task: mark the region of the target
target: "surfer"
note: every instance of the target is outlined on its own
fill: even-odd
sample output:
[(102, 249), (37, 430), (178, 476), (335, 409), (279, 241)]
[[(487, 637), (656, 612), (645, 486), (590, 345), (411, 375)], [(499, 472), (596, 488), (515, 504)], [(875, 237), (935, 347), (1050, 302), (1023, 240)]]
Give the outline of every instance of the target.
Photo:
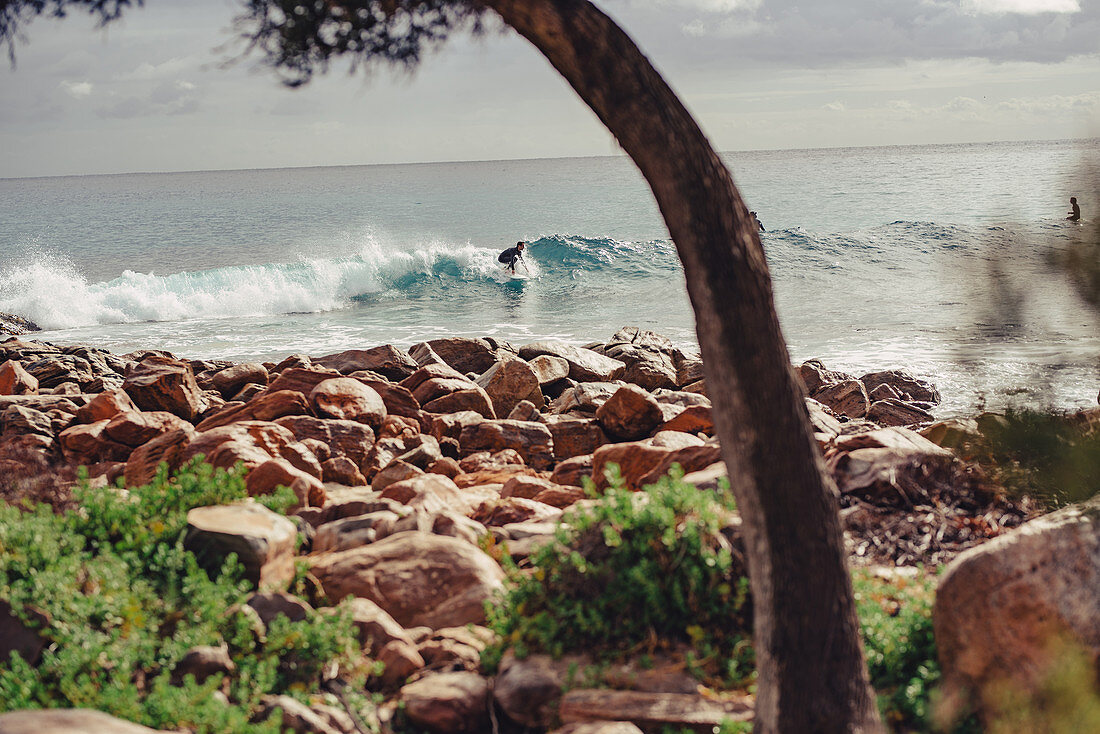
[[(523, 262), (522, 257), (522, 252), (527, 244), (523, 241), (519, 241), (515, 246), (507, 249), (498, 256), (498, 261), (508, 266), (511, 273), (515, 275), (515, 266), (517, 261)], [(526, 265), (524, 261), (525, 269)]]
[(761, 233), (766, 231), (764, 227), (758, 218), (756, 211), (750, 211), (750, 215), (755, 226)]
[(1081, 219), (1081, 212), (1075, 196), (1070, 198), (1071, 210), (1066, 218), (1069, 221), (1076, 222)]

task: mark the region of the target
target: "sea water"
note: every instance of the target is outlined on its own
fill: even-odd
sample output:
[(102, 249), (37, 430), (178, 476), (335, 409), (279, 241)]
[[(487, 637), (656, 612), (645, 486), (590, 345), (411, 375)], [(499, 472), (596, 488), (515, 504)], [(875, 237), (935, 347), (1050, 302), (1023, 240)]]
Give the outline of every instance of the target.
[[(141, 348), (165, 349), (190, 358), (277, 360), (295, 352), (317, 355), (386, 343), (404, 346), (436, 337), (490, 335), (516, 344), (551, 337), (579, 344), (606, 339), (621, 326), (634, 325), (664, 333), (685, 349), (698, 349), (682, 269), (648, 188), (628, 158), (594, 158), (112, 175), (0, 180), (0, 310), (31, 318), (46, 330), (35, 337), (62, 344), (85, 343), (122, 353)], [(829, 368), (856, 372), (900, 366), (937, 383), (945, 397), (942, 416), (1013, 403), (1070, 408), (1096, 404), (1100, 321), (1055, 262), (1057, 253), (1096, 245), (1096, 228), (1064, 222), (1069, 195), (1077, 195), (1087, 219), (1100, 215), (1094, 167), (1100, 141), (1070, 141), (725, 153), (724, 157), (745, 199), (768, 230), (761, 235), (775, 284), (777, 306), (793, 360), (821, 358)], [(528, 279), (512, 279), (499, 269), (496, 254), (525, 239)]]

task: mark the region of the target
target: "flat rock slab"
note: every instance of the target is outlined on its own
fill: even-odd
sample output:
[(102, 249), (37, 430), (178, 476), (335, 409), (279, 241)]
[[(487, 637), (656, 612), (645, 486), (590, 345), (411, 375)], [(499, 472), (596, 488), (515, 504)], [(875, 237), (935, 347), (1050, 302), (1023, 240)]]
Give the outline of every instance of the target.
[(548, 355), (564, 359), (569, 365), (569, 377), (579, 382), (607, 381), (619, 378), (627, 367), (623, 362), (600, 354), (595, 351), (553, 340), (541, 340), (521, 347), (519, 354), (523, 359), (531, 360), (540, 355)]
[(96, 711), (88, 709), (54, 709), (50, 710), (20, 711), (0, 715), (0, 734), (150, 734), (158, 731)]
[(292, 521), (258, 504), (244, 503), (231, 505), (201, 507), (190, 510), (187, 515), (188, 525), (184, 545), (194, 553), (205, 566), (218, 568), (229, 553), (236, 553), (245, 570), (245, 576), (262, 588), (284, 588), (294, 576), (294, 558), (297, 529)]
[(646, 732), (658, 732), (667, 726), (678, 731), (685, 728), (693, 731), (710, 733), (725, 719), (750, 722), (753, 718), (753, 703), (747, 698), (729, 701), (716, 701), (700, 695), (644, 692), (602, 689), (575, 689), (563, 695), (559, 710), (560, 720), (566, 724), (577, 722), (612, 721), (631, 722)]

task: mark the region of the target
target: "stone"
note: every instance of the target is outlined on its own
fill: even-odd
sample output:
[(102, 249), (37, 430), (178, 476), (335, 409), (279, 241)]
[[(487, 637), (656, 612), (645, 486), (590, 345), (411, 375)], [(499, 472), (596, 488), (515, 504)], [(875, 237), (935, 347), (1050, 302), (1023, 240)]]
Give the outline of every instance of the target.
[(419, 425), (421, 410), (420, 404), (408, 389), (400, 385), (372, 379), (364, 379), (358, 376), (355, 378), (374, 391), (381, 397), (386, 409), (388, 416), (400, 416), (413, 419)]
[(131, 447), (112, 440), (104, 433), (109, 421), (100, 421), (93, 424), (74, 425), (62, 431), (57, 437), (66, 460), (75, 465), (89, 465), (101, 462), (110, 462), (127, 461)]
[(502, 449), (514, 449), (528, 465), (537, 470), (548, 470), (554, 466), (553, 439), (550, 430), (542, 423), (526, 421), (486, 420), (463, 428), (459, 438), (461, 452), (465, 456), (482, 451), (498, 451)]
[(633, 723), (644, 731), (659, 731), (666, 728), (678, 731), (685, 729), (701, 732), (709, 732), (717, 728), (726, 719), (737, 721), (751, 721), (753, 716), (753, 706), (750, 698), (746, 696), (725, 700), (718, 700), (699, 694), (688, 694), (577, 688), (562, 694), (558, 714), (563, 723), (602, 721), (624, 721)]
[(550, 478), (551, 482), (565, 486), (574, 486), (579, 487), (583, 486), (583, 479), (593, 477), (593, 455), (582, 455), (559, 462), (556, 466)]
[[(664, 448), (644, 442), (632, 442), (619, 444), (610, 444), (599, 449), (593, 454), (592, 476), (598, 488), (605, 488), (610, 484), (604, 472), (610, 464), (616, 464), (627, 488), (635, 490), (654, 482), (667, 473), (673, 464), (679, 464), (686, 474), (706, 467), (721, 459), (721, 452), (716, 443), (675, 449)], [(552, 481), (564, 483), (552, 477)]]
[(95, 376), (89, 361), (79, 356), (63, 354), (52, 354), (22, 364), (23, 369), (37, 380), (39, 392), (70, 382), (78, 385), (91, 381)]
[(426, 676), (401, 688), (400, 699), (404, 703), (405, 713), (411, 723), (435, 734), (458, 734), (464, 732), (478, 733), (489, 731), (490, 686), (486, 679), (474, 673), (463, 671)]
[(677, 387), (682, 387), (690, 384), (701, 382), (704, 378), (704, 365), (700, 357), (694, 356), (690, 356), (680, 355), (680, 357), (675, 359), (676, 369), (676, 381)]
[(184, 455), (190, 443), (197, 434), (189, 425), (171, 430), (134, 449), (129, 455), (124, 472), (125, 484), (130, 487), (142, 486), (152, 481), (160, 464), (166, 463), (171, 471), (182, 465)]
[(387, 414), (387, 409), (380, 395), (372, 389), (352, 378), (330, 378), (317, 384), (309, 395), (309, 401), (319, 417), (354, 421), (370, 425), (376, 432), (380, 427)]
[[(435, 355), (458, 372), (464, 374), (471, 372), (481, 374), (490, 368), (498, 359), (496, 351), (487, 340), (478, 338), (453, 337), (449, 338), (429, 340), (426, 344)], [(410, 348), (410, 354), (418, 363), (423, 364), (417, 354), (423, 352), (421, 343)]]
[(544, 654), (533, 654), (519, 660), (510, 650), (503, 657), (493, 687), (493, 698), (509, 719), (525, 727), (544, 731), (556, 717), (557, 705), (567, 681), (567, 676), (562, 670), (561, 663)]
[(320, 581), (330, 599), (338, 600), (351, 595), (373, 600), (405, 628), (422, 625), (434, 628), (484, 623), (485, 617), (484, 602), (501, 588), (504, 574), (495, 561), (479, 549), (458, 539), (415, 531), (400, 532), (366, 546), (341, 552), (316, 554), (310, 558), (313, 573)]
[(289, 695), (267, 695), (261, 700), (261, 705), (254, 718), (255, 721), (266, 721), (278, 713), (281, 726), (280, 731), (291, 731), (297, 734), (345, 734), (344, 732), (331, 726), (326, 719), (317, 712)]
[(100, 420), (111, 419), (122, 413), (138, 412), (139, 408), (135, 405), (129, 395), (120, 389), (101, 392), (76, 411), (75, 421), (79, 423), (93, 423)]
[(0, 395), (11, 395), (34, 394), (38, 392), (39, 382), (35, 377), (26, 371), (18, 361), (12, 360), (7, 360), (0, 367)]
[(223, 646), (203, 645), (190, 648), (180, 660), (172, 671), (172, 679), (177, 685), (182, 683), (186, 676), (191, 676), (200, 683), (213, 676), (224, 676), (235, 672), (236, 667), (229, 655), (228, 647)]
[(294, 467), (285, 459), (273, 458), (258, 465), (249, 471), (246, 480), (247, 490), (250, 496), (259, 496), (272, 494), (280, 486), (288, 487), (294, 492), (300, 506), (305, 507), (315, 506), (319, 507), (325, 505), (325, 490), (321, 480)]
[(621, 383), (594, 382), (592, 383), (580, 383), (563, 391), (550, 405), (551, 412), (556, 414), (571, 413), (580, 413), (593, 414), (621, 387)]
[(801, 365), (798, 369), (798, 373), (806, 389), (806, 395), (811, 396), (818, 390), (825, 386), (851, 378), (851, 376), (841, 372), (827, 370), (821, 360), (809, 360)]
[(555, 416), (548, 419), (547, 424), (552, 436), (554, 457), (559, 461), (577, 456), (591, 454), (599, 447), (609, 442), (608, 437), (595, 419), (589, 418), (576, 418), (561, 416)]
[(375, 474), (371, 481), (371, 488), (378, 492), (382, 492), (392, 485), (421, 476), (425, 473), (422, 469), (399, 459), (395, 459), (387, 464), (384, 468)]
[(348, 602), (351, 608), (352, 618), (362, 648), (371, 655), (377, 655), (379, 650), (393, 641), (401, 641), (415, 648), (415, 643), (405, 630), (384, 610), (372, 601), (362, 598), (353, 598)]
[(210, 376), (210, 385), (227, 399), (235, 395), (246, 385), (252, 383), (262, 385), (267, 385), (269, 380), (269, 374), (267, 370), (262, 364), (254, 363), (241, 363), (223, 369)]
[(337, 483), (349, 486), (362, 486), (367, 484), (367, 480), (353, 461), (344, 456), (327, 459), (321, 464), (323, 481)]
[(531, 499), (516, 497), (499, 497), (482, 503), (471, 513), (470, 518), (488, 527), (497, 527), (515, 523), (552, 521), (561, 518), (561, 510)]
[(235, 553), (244, 569), (244, 577), (262, 589), (285, 589), (295, 574), (294, 562), (297, 528), (290, 520), (255, 503), (232, 504), (194, 508), (188, 512), (184, 547), (191, 551), (205, 568), (220, 569), (227, 555)]
[(1017, 529), (961, 553), (939, 578), (933, 612), (934, 631), (949, 708), (957, 711), (961, 703), (976, 702), (986, 714), (995, 712), (999, 694), (1007, 687), (1021, 696), (1033, 695), (1051, 673), (1054, 656), (1076, 646), (1093, 666), (1100, 658), (1100, 497), (1029, 521)]
[(974, 419), (961, 419), (957, 418), (935, 423), (921, 430), (919, 434), (941, 447), (953, 450), (963, 450), (982, 441), (982, 436), (977, 423)]
[(898, 400), (886, 399), (871, 404), (866, 416), (868, 420), (883, 426), (902, 426), (934, 421), (934, 416), (927, 411), (913, 405)]
[(511, 420), (538, 421), (542, 422), (543, 418), (538, 408), (529, 400), (520, 400), (505, 417)]
[(668, 449), (680, 449), (689, 447), (706, 445), (706, 441), (693, 434), (677, 431), (658, 431), (647, 441), (650, 446)]
[(135, 448), (173, 430), (191, 428), (190, 424), (174, 414), (163, 411), (152, 411), (150, 412), (123, 412), (108, 421), (104, 429), (105, 435), (111, 440), (124, 445)]
[(694, 485), (697, 489), (714, 492), (719, 489), (719, 484), (724, 480), (728, 481), (728, 473), (726, 465), (724, 461), (718, 461), (707, 467), (685, 474), (683, 478), (684, 482)]
[(44, 710), (26, 710), (0, 714), (0, 734), (155, 734), (159, 731), (111, 716), (105, 713), (88, 709), (46, 709)]
[(299, 441), (309, 438), (319, 440), (330, 448), (330, 457), (345, 456), (361, 467), (373, 445), (375, 434), (369, 426), (354, 421), (316, 418), (309, 416), (286, 416), (274, 422), (290, 430)]
[(903, 398), (910, 401), (920, 401), (938, 404), (942, 398), (933, 384), (927, 381), (918, 379), (906, 370), (887, 370), (863, 375), (860, 379), (869, 391), (873, 390), (883, 383), (892, 387)]
[(490, 419), (495, 418), (496, 414), (488, 394), (480, 387), (470, 382), (470, 387), (454, 391), (423, 404), (422, 409), (430, 413), (452, 413), (464, 411), (472, 411)]
[(635, 440), (650, 435), (662, 419), (662, 413), (656, 400), (646, 391), (634, 385), (623, 385), (596, 411), (596, 419), (607, 434), (621, 440)]
[(607, 345), (598, 351), (606, 356), (622, 362), (627, 366), (618, 378), (638, 386), (647, 391), (662, 388), (671, 389), (677, 387), (679, 383), (677, 371), (671, 353), (642, 348), (629, 344)]
[(418, 367), (417, 363), (405, 352), (389, 344), (365, 350), (352, 349), (314, 359), (314, 363), (336, 370), (342, 374), (348, 375), (357, 371), (368, 370), (379, 374), (392, 381), (400, 381), (412, 374)]
[(902, 399), (901, 395), (897, 390), (887, 383), (883, 383), (871, 390), (867, 390), (869, 398), (872, 402), (888, 399)]
[(667, 420), (657, 428), (658, 432), (669, 431), (676, 431), (694, 434), (702, 433), (707, 436), (713, 436), (715, 432), (711, 406), (698, 405), (685, 408), (673, 417)]
[(268, 391), (293, 390), (308, 396), (316, 385), (327, 379), (340, 376), (340, 372), (319, 366), (315, 367), (311, 366), (305, 367), (294, 366), (282, 370), (275, 379), (268, 384)]
[(539, 379), (527, 362), (519, 359), (506, 359), (493, 364), (476, 382), (488, 395), (492, 402), (495, 414), (499, 416), (507, 416), (522, 401), (528, 401), (536, 406), (541, 406), (543, 402)]
[(569, 364), (565, 359), (548, 355), (540, 355), (531, 359), (528, 363), (538, 380), (540, 386), (545, 386), (567, 378), (569, 374)]
[(306, 621), (314, 612), (313, 608), (306, 602), (294, 595), (284, 592), (258, 592), (251, 595), (245, 603), (255, 611), (265, 626), (269, 626), (277, 617), (282, 616), (293, 622)]
[(806, 397), (805, 401), (812, 428), (816, 434), (823, 436), (826, 440), (830, 440), (841, 432), (842, 425), (829, 408), (817, 401)]
[(820, 388), (812, 394), (813, 399), (829, 407), (834, 413), (852, 418), (862, 418), (867, 415), (870, 404), (866, 389), (861, 381), (853, 379), (849, 379), (831, 383)]
[(578, 347), (554, 340), (542, 340), (526, 345), (519, 350), (519, 357), (529, 361), (541, 355), (547, 355), (564, 359), (569, 365), (568, 377), (578, 382), (597, 382), (618, 379), (625, 370), (626, 366), (623, 362), (602, 355), (592, 350)]
[(7, 436), (34, 434), (53, 437), (53, 427), (49, 416), (45, 413), (32, 407), (27, 407), (17, 404), (10, 404), (0, 412), (0, 435)]
[(459, 462), (450, 457), (443, 457), (428, 466), (427, 472), (446, 476), (453, 479), (462, 473)]
[(183, 361), (164, 357), (152, 356), (137, 364), (128, 371), (122, 388), (142, 410), (155, 411), (163, 410), (174, 414), (188, 421), (193, 421), (203, 408), (202, 395), (189, 364)]
[(238, 422), (251, 420), (266, 421), (274, 421), (285, 416), (308, 416), (312, 412), (306, 396), (295, 390), (274, 390), (268, 389), (248, 402), (240, 404), (227, 403), (220, 409), (204, 418), (196, 427), (198, 431), (204, 431)]
[(404, 683), (407, 678), (425, 666), (426, 662), (415, 645), (410, 641), (394, 639), (382, 646), (376, 656), (377, 661), (383, 664), (382, 682), (388, 686), (396, 686)]
[(528, 499), (534, 499), (540, 492), (557, 486), (548, 480), (540, 477), (520, 475), (511, 478), (503, 484), (500, 494), (500, 498), (518, 497)]
[(39, 631), (45, 628), (49, 623), (49, 618), (45, 613), (29, 607), (22, 610), (24, 615), (30, 618), (30, 626), (17, 615), (8, 601), (0, 597), (0, 663), (6, 665), (12, 654), (17, 653), (23, 660), (31, 665), (36, 665), (47, 641)]

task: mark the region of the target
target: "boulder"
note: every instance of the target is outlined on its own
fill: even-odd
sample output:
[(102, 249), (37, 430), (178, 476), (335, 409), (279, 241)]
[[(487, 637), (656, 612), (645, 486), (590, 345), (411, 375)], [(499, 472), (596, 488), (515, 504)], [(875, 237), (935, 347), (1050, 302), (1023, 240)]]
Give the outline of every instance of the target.
[(37, 380), (39, 391), (56, 387), (65, 383), (73, 383), (80, 385), (91, 381), (95, 376), (88, 360), (78, 356), (65, 354), (51, 354), (22, 364), (23, 369)]
[(391, 345), (382, 345), (365, 350), (347, 350), (343, 352), (324, 356), (313, 360), (315, 364), (334, 369), (345, 375), (365, 370), (377, 373), (389, 380), (400, 381), (412, 374), (418, 367), (417, 363), (405, 352)]
[(255, 363), (241, 363), (223, 369), (210, 376), (210, 386), (219, 392), (224, 398), (228, 399), (235, 395), (246, 385), (252, 383), (263, 385), (267, 385), (269, 378), (268, 370), (261, 364)]
[(677, 371), (671, 353), (642, 348), (629, 344), (610, 344), (598, 350), (604, 355), (622, 362), (626, 365), (619, 378), (647, 390), (663, 388), (670, 389), (677, 387), (679, 383)]
[(715, 432), (711, 406), (698, 405), (685, 408), (673, 417), (668, 419), (657, 428), (658, 432), (671, 431), (676, 431), (694, 434), (701, 433), (708, 436), (713, 436)]
[(344, 420), (350, 420), (369, 425), (377, 431), (381, 426), (387, 414), (387, 409), (380, 395), (371, 388), (352, 378), (341, 377), (327, 379), (317, 384), (309, 395), (309, 400), (318, 416)]
[(105, 713), (88, 709), (47, 709), (45, 710), (26, 710), (0, 714), (0, 734), (155, 734), (159, 731), (111, 716)]
[(53, 437), (53, 427), (49, 415), (35, 408), (17, 404), (11, 404), (4, 408), (0, 415), (0, 435), (11, 436), (34, 434)]
[(866, 416), (870, 405), (868, 394), (866, 389), (861, 381), (853, 379), (847, 379), (822, 386), (812, 394), (813, 399), (829, 407), (834, 413), (852, 418), (862, 418)]
[(579, 487), (583, 486), (583, 479), (593, 477), (593, 455), (582, 455), (559, 462), (556, 466), (550, 478), (551, 482), (565, 486), (574, 486)]
[(364, 546), (390, 534), (397, 521), (401, 516), (388, 510), (381, 510), (350, 517), (341, 517), (319, 525), (313, 539), (312, 550), (316, 553), (341, 551)]
[(383, 664), (383, 672), (381, 678), (384, 685), (391, 686), (399, 685), (405, 682), (407, 678), (425, 666), (426, 662), (413, 642), (397, 639), (384, 644), (377, 654), (377, 661)]
[(559, 461), (581, 455), (591, 454), (599, 447), (609, 442), (608, 437), (595, 419), (587, 418), (576, 418), (561, 416), (549, 417), (547, 424), (553, 439), (553, 448), (555, 459)]
[(340, 376), (339, 372), (321, 366), (311, 367), (289, 367), (281, 371), (277, 377), (268, 384), (268, 391), (287, 390), (294, 390), (308, 396), (317, 384), (327, 379)]
[(203, 397), (188, 362), (164, 357), (152, 356), (135, 365), (128, 371), (122, 388), (142, 410), (170, 412), (188, 421), (193, 421), (204, 408)]
[(569, 724), (553, 730), (550, 734), (643, 734), (642, 730), (632, 723), (623, 721), (589, 721), (589, 722)]
[(623, 362), (602, 355), (592, 350), (578, 347), (554, 340), (535, 341), (521, 348), (519, 352), (520, 357), (529, 361), (541, 355), (547, 355), (564, 359), (569, 365), (569, 378), (581, 382), (595, 382), (619, 379), (627, 366)]
[(718, 729), (724, 720), (751, 721), (753, 717), (753, 706), (750, 697), (741, 697), (719, 700), (700, 694), (669, 693), (580, 688), (565, 692), (562, 696), (558, 713), (562, 723), (602, 721), (623, 721), (633, 723), (644, 731), (682, 730), (687, 729), (699, 732), (708, 732)]
[(181, 684), (187, 676), (191, 676), (200, 683), (213, 676), (221, 677), (235, 672), (236, 668), (229, 654), (228, 648), (224, 646), (204, 645), (190, 648), (180, 660), (172, 671), (172, 681), (177, 685)]
[(462, 454), (466, 456), (483, 451), (495, 452), (504, 449), (513, 449), (521, 456), (529, 466), (539, 470), (549, 470), (554, 464), (552, 434), (546, 425), (537, 422), (504, 420), (486, 420), (466, 426), (462, 430), (459, 439)]
[(127, 393), (120, 389), (102, 392), (91, 399), (88, 403), (77, 410), (74, 420), (79, 423), (93, 423), (100, 420), (111, 419), (122, 413), (133, 412), (139, 412), (138, 408)]
[(662, 413), (656, 400), (646, 391), (634, 385), (623, 385), (596, 411), (596, 419), (607, 434), (621, 440), (635, 440), (650, 435), (658, 424), (662, 422)]
[(356, 376), (357, 379), (369, 388), (373, 390), (381, 397), (386, 409), (388, 416), (400, 416), (412, 419), (419, 425), (421, 410), (420, 404), (408, 389), (400, 385), (373, 379), (366, 379)]
[(373, 600), (405, 628), (422, 625), (435, 629), (472, 623), (479, 624), (485, 621), (484, 602), (501, 588), (504, 575), (500, 567), (484, 552), (458, 539), (419, 532), (400, 532), (366, 546), (341, 552), (316, 554), (311, 559), (311, 567), (330, 599), (337, 600), (351, 595)]
[(412, 646), (414, 641), (403, 628), (384, 610), (372, 601), (362, 598), (354, 598), (349, 602), (352, 614), (352, 620), (358, 634), (358, 638), (363, 649), (373, 656), (381, 649), (392, 641), (400, 641)]
[(292, 466), (287, 460), (273, 457), (250, 470), (246, 479), (246, 486), (250, 496), (270, 495), (281, 485), (290, 488), (298, 499), (299, 505), (303, 507), (319, 507), (325, 504), (325, 491), (322, 482), (317, 478)]
[(593, 383), (580, 383), (563, 391), (551, 404), (550, 408), (553, 413), (561, 414), (567, 412), (593, 414), (621, 387), (621, 383), (591, 382)]
[(493, 687), (493, 698), (509, 719), (525, 727), (544, 731), (556, 717), (557, 706), (567, 682), (567, 671), (563, 669), (563, 663), (543, 654), (530, 655), (520, 659), (509, 651), (503, 657)]
[[(678, 448), (667, 448), (653, 445), (648, 442), (641, 442), (610, 444), (595, 450), (592, 461), (592, 476), (598, 488), (606, 488), (609, 484), (605, 472), (609, 464), (616, 464), (627, 488), (636, 490), (659, 479), (670, 470), (673, 464), (679, 464), (686, 474), (707, 467), (721, 459), (721, 451), (716, 443)], [(564, 482), (552, 477), (552, 481)]]
[(882, 426), (902, 426), (934, 421), (934, 416), (922, 408), (898, 400), (888, 399), (872, 403), (866, 415), (867, 419)]
[(423, 404), (423, 410), (430, 413), (452, 413), (466, 411), (474, 411), (487, 418), (495, 418), (496, 414), (488, 394), (480, 387), (472, 383), (470, 387), (454, 391)]
[(918, 401), (938, 404), (942, 398), (933, 384), (927, 381), (918, 379), (906, 370), (887, 370), (863, 375), (860, 380), (866, 387), (868, 391), (872, 391), (882, 384), (886, 384), (893, 388), (902, 398), (911, 401)]
[(104, 433), (109, 421), (104, 420), (91, 424), (78, 424), (66, 429), (59, 434), (58, 439), (66, 460), (75, 465), (89, 465), (104, 461), (126, 461), (130, 455), (131, 447), (112, 440)]
[(18, 361), (12, 360), (7, 360), (0, 367), (0, 395), (16, 395), (37, 393), (39, 385), (38, 379), (26, 371)]
[(488, 395), (492, 402), (495, 414), (499, 416), (507, 416), (522, 401), (530, 401), (533, 405), (540, 406), (543, 402), (539, 379), (535, 372), (525, 361), (513, 358), (494, 363), (487, 371), (478, 378), (477, 383)]
[(487, 340), (478, 338), (453, 337), (449, 338), (430, 340), (426, 343), (430, 351), (423, 350), (424, 343), (417, 344), (410, 348), (410, 355), (420, 364), (427, 363), (421, 361), (421, 357), (429, 358), (432, 353), (461, 374), (471, 373), (482, 374), (492, 366), (498, 359), (496, 351)]
[(1100, 660), (1100, 497), (1029, 521), (1015, 530), (962, 553), (949, 566), (938, 582), (933, 613), (935, 635), (949, 708), (974, 700), (988, 713), (994, 712), (1004, 691), (1011, 690), (1022, 696), (1034, 695), (1052, 672), (1056, 654), (1078, 647), (1093, 666)]
[(330, 724), (327, 718), (289, 695), (268, 695), (263, 697), (260, 707), (254, 717), (254, 721), (267, 721), (278, 713), (280, 726), (280, 731), (288, 731), (297, 734), (347, 734), (348, 730), (342, 727), (338, 728)]
[(329, 447), (330, 457), (345, 456), (361, 467), (374, 443), (374, 432), (369, 426), (354, 421), (316, 418), (309, 416), (286, 416), (275, 421), (276, 424), (289, 429), (298, 440), (315, 439)]
[(486, 679), (474, 673), (466, 672), (453, 672), (427, 676), (404, 686), (400, 692), (400, 698), (404, 705), (406, 715), (412, 724), (435, 734), (458, 734), (464, 732), (478, 733), (489, 731), (490, 686)]
[(297, 529), (294, 523), (260, 505), (249, 502), (236, 504), (194, 508), (187, 513), (188, 524), (184, 544), (206, 569), (220, 569), (229, 553), (235, 553), (244, 569), (244, 577), (262, 589), (285, 589), (295, 574), (294, 564)]
[(256, 420), (261, 421), (274, 421), (285, 416), (309, 415), (311, 412), (308, 400), (303, 394), (295, 390), (272, 390), (268, 389), (246, 403), (227, 403), (215, 412), (206, 416), (196, 427), (200, 432), (242, 421)]
[(291, 594), (284, 592), (258, 592), (251, 595), (245, 603), (255, 611), (265, 626), (269, 626), (277, 617), (282, 616), (293, 622), (306, 621), (314, 612), (313, 608), (303, 600)]
[(810, 396), (822, 387), (852, 378), (845, 373), (827, 370), (821, 360), (809, 360), (801, 365), (798, 369), (798, 373), (806, 389), (806, 395)]
[(190, 423), (173, 414), (163, 411), (153, 411), (151, 412), (123, 412), (108, 421), (105, 427), (104, 432), (108, 438), (120, 444), (135, 448), (173, 430), (191, 428)]
[(470, 514), (470, 518), (488, 527), (498, 527), (514, 523), (555, 521), (561, 517), (561, 510), (531, 499), (516, 497), (499, 497), (483, 502)]
[(462, 491), (450, 478), (437, 474), (422, 474), (417, 476), (390, 484), (381, 493), (382, 498), (394, 500), (409, 507), (429, 513), (434, 513), (451, 510), (464, 515), (470, 513), (481, 502), (481, 497), (473, 493)]
[(165, 462), (172, 471), (182, 465), (186, 450), (192, 440), (197, 434), (189, 425), (171, 430), (134, 449), (129, 455), (124, 472), (126, 486), (133, 487), (148, 484), (155, 476), (160, 464)]
[(337, 483), (349, 486), (363, 486), (367, 484), (367, 480), (358, 467), (352, 460), (344, 456), (327, 459), (321, 465), (323, 481)]
[(531, 359), (528, 363), (539, 382), (540, 386), (548, 385), (567, 378), (569, 374), (569, 364), (565, 359), (548, 355), (540, 355)]

